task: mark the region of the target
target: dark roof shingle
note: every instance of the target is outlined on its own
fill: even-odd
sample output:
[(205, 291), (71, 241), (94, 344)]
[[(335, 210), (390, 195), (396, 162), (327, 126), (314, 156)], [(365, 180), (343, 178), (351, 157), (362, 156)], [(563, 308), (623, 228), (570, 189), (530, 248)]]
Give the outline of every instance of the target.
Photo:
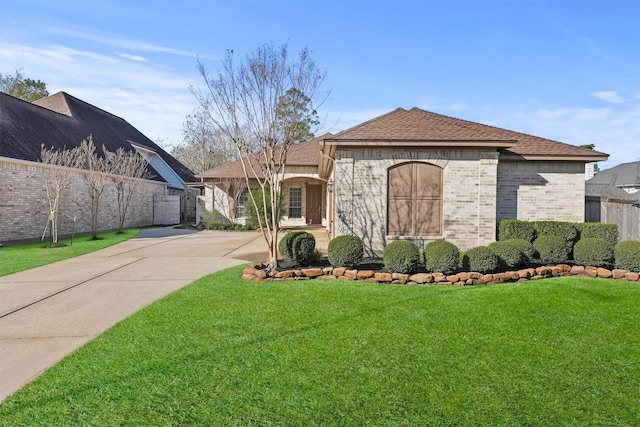
[[(64, 92), (60, 92), (32, 103), (26, 102), (0, 92), (0, 156), (36, 162), (40, 160), (41, 144), (59, 149), (76, 147), (91, 134), (97, 147), (104, 145), (110, 152), (122, 147), (129, 152), (133, 150), (128, 140), (151, 148), (186, 182), (193, 181), (194, 177), (192, 172), (160, 147), (123, 119), (76, 98)], [(156, 179), (160, 179), (157, 172), (153, 171)]]

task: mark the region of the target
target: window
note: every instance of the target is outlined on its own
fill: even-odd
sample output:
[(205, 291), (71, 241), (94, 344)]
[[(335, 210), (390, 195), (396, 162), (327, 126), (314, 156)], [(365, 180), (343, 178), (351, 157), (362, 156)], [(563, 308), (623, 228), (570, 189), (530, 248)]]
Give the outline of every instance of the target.
[(235, 217), (238, 218), (244, 218), (246, 217), (245, 208), (245, 203), (247, 202), (248, 198), (248, 192), (249, 190), (245, 188), (238, 196), (236, 200), (235, 207)]
[(288, 218), (301, 218), (302, 208), (302, 189), (299, 187), (293, 187), (289, 189), (289, 201)]
[(394, 166), (388, 170), (388, 235), (414, 236), (442, 236), (442, 171), (440, 167), (425, 163), (413, 162)]

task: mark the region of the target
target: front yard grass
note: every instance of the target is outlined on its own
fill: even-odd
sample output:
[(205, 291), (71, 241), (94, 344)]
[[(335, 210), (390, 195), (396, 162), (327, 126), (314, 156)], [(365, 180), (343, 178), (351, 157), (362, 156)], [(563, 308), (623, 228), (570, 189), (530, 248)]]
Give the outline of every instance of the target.
[(107, 232), (98, 234), (98, 240), (92, 240), (90, 235), (75, 237), (71, 243), (71, 239), (60, 239), (58, 243), (63, 243), (68, 246), (53, 248), (45, 248), (50, 242), (41, 242), (28, 244), (4, 246), (0, 248), (0, 276), (6, 275), (44, 265), (92, 252), (108, 247), (134, 237), (139, 234), (140, 228), (125, 229), (120, 235), (116, 232)]
[(640, 410), (640, 285), (631, 282), (573, 277), (485, 287), (440, 287), (396, 286), (344, 281), (248, 282), (239, 279), (242, 266), (208, 276), (135, 314), (77, 351), (0, 405), (0, 419), (4, 425), (63, 425), (360, 426), (490, 425), (495, 426), (638, 425)]

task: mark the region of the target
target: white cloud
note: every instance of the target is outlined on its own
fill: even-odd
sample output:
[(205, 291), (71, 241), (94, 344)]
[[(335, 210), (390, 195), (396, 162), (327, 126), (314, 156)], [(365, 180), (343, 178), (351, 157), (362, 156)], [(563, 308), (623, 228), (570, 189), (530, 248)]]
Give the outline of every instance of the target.
[(139, 62), (146, 62), (149, 60), (146, 58), (141, 56), (124, 53), (116, 52), (117, 55), (126, 59)]
[(92, 30), (80, 30), (58, 27), (45, 28), (46, 32), (53, 34), (67, 36), (72, 38), (95, 42), (105, 45), (127, 50), (164, 53), (182, 56), (194, 57), (198, 56), (195, 53), (173, 48), (154, 44), (141, 41), (122, 38), (111, 34), (98, 34)]
[(609, 103), (615, 104), (619, 104), (624, 102), (624, 98), (619, 95), (616, 91), (600, 91), (591, 93), (592, 96), (599, 99)]

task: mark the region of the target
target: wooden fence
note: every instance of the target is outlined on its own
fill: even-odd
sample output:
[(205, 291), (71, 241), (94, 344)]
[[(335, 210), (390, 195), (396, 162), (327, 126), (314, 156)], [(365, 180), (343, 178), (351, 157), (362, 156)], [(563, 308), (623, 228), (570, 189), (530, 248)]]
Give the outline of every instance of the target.
[(626, 200), (604, 199), (587, 196), (585, 206), (585, 221), (590, 222), (596, 222), (609, 223), (618, 225), (620, 235), (619, 240), (636, 240), (640, 239), (640, 200)]

